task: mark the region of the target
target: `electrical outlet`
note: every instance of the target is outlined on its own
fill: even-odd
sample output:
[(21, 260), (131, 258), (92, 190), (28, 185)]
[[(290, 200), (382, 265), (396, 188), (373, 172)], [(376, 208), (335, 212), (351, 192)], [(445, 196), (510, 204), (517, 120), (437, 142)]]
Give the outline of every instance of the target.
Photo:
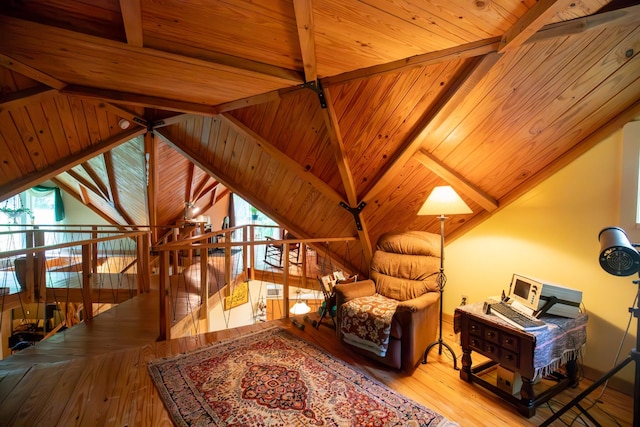
[(463, 306), (461, 305), (466, 305), (468, 301), (468, 296), (463, 294), (461, 297), (461, 301), (460, 305)]

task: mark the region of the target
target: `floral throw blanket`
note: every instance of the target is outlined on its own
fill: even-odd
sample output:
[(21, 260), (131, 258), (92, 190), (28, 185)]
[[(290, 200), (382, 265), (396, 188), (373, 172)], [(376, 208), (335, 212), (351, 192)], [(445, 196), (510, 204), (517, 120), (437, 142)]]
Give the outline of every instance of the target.
[(355, 346), (369, 351), (377, 355), (382, 357), (386, 356), (389, 341), (392, 318), (398, 304), (398, 301), (387, 298), (378, 294), (371, 296), (359, 298), (349, 301), (341, 306), (342, 313), (340, 326), (345, 342)]

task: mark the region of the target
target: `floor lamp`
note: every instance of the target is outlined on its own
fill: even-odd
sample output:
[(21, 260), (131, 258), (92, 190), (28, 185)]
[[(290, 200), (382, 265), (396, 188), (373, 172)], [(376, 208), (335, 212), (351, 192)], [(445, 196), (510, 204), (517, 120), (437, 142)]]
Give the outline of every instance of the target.
[(444, 224), (447, 214), (467, 214), (473, 212), (460, 197), (451, 186), (437, 186), (432, 191), (418, 213), (418, 215), (438, 215), (440, 220), (441, 247), (440, 262), (440, 268), (436, 281), (439, 287), (440, 293), (439, 322), (439, 338), (427, 347), (424, 354), (423, 364), (427, 364), (427, 357), (430, 350), (437, 345), (438, 347), (438, 354), (442, 355), (442, 348), (444, 347), (452, 354), (454, 369), (457, 369), (457, 360), (453, 349), (442, 340), (443, 293), (447, 278), (444, 272)]

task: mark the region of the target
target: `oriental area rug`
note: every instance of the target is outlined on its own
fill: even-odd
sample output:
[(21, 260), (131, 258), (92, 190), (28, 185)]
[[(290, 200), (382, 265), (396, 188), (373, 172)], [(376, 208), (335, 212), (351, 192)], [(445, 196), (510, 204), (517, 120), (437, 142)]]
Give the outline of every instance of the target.
[(148, 368), (155, 384), (175, 424), (180, 426), (409, 426), (449, 427), (458, 425), (429, 409), (407, 398), (359, 372), (352, 367), (279, 327), (273, 327), (256, 333), (225, 341), (185, 354), (150, 362)]

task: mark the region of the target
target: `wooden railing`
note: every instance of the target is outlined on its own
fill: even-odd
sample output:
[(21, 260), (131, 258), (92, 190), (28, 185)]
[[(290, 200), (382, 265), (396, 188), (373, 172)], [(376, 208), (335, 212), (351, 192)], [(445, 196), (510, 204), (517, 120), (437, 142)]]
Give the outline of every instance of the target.
[[(103, 302), (118, 303), (138, 293), (149, 291), (149, 230), (141, 227), (134, 231), (111, 226), (71, 225), (58, 226), (26, 225), (0, 225), (0, 238), (3, 242), (3, 248), (11, 248), (0, 253), (0, 290), (3, 310), (14, 308), (24, 303), (56, 302), (61, 294), (60, 289), (65, 288), (65, 298), (83, 302), (83, 315), (86, 320), (93, 317), (93, 303)], [(100, 290), (93, 286), (98, 279), (98, 274), (123, 275), (135, 265), (136, 269), (135, 289), (115, 289), (111, 286), (99, 299)], [(119, 263), (113, 262), (117, 258)]]
[[(208, 257), (201, 255), (216, 251), (224, 250), (224, 284), (218, 283), (218, 289), (225, 287), (225, 292), (229, 293), (234, 284), (248, 280), (255, 280), (259, 276), (259, 280), (273, 280), (283, 286), (282, 298), (284, 307), (290, 307), (289, 289), (292, 282), (299, 288), (317, 287), (316, 277), (307, 278), (307, 248), (312, 248), (316, 253), (323, 252), (322, 248), (331, 243), (355, 241), (356, 237), (330, 237), (297, 239), (268, 239), (255, 237), (259, 228), (280, 228), (276, 227), (249, 224), (205, 233), (198, 232), (191, 236), (152, 246), (152, 253), (159, 256), (160, 339), (168, 339), (177, 337), (176, 332), (181, 334), (190, 329), (181, 325), (180, 332), (176, 331), (176, 323), (171, 306), (172, 302), (171, 294), (176, 286), (174, 276), (195, 263), (199, 263), (199, 305), (193, 309), (194, 316), (191, 331), (200, 333), (209, 331), (209, 315), (213, 304), (221, 304), (223, 298), (219, 295), (211, 295), (209, 286), (211, 282), (207, 265)], [(277, 274), (273, 273), (266, 275), (263, 270), (263, 261), (257, 258), (258, 248), (263, 254), (268, 245), (282, 247), (282, 263)], [(292, 278), (291, 269), (290, 253), (294, 245), (298, 247), (300, 259), (299, 264), (306, 267), (299, 269), (300, 275)], [(240, 266), (234, 270), (232, 264), (233, 257), (239, 261)], [(290, 312), (285, 308), (283, 315), (288, 318)], [(232, 257), (232, 248), (237, 252)], [(174, 236), (180, 233), (174, 232)]]

